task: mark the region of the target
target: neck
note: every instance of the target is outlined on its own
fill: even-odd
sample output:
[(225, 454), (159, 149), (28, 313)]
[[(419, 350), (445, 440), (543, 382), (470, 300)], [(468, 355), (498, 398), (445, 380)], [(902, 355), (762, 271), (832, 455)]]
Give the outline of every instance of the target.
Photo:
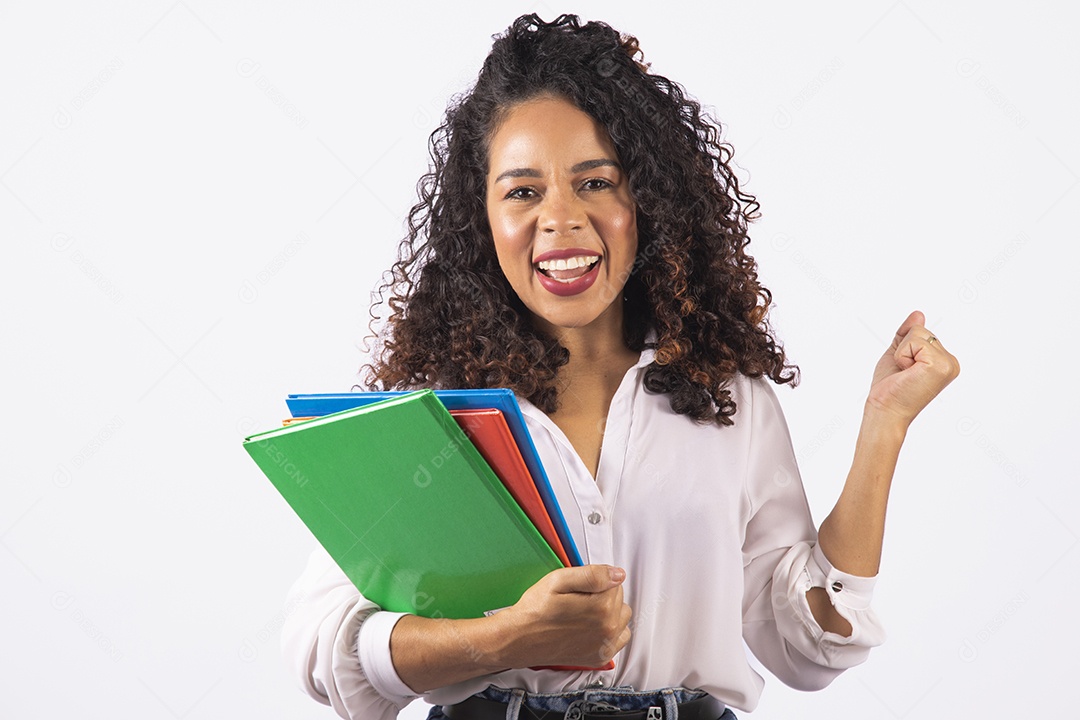
[(624, 339), (622, 302), (616, 301), (589, 325), (575, 328), (558, 327), (537, 319), (538, 327), (556, 339), (568, 350), (570, 354), (568, 364), (559, 369), (560, 395), (571, 386), (576, 385), (583, 379), (592, 383), (599, 381), (612, 394), (616, 388), (606, 386), (619, 383), (626, 370), (637, 362), (640, 353), (628, 349)]

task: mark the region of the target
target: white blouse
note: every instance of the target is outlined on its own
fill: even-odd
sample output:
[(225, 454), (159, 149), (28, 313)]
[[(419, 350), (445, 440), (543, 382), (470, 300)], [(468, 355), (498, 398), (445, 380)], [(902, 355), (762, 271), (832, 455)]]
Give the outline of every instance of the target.
[[(817, 537), (782, 410), (768, 381), (737, 375), (730, 388), (738, 407), (733, 426), (703, 425), (670, 410), (667, 396), (645, 392), (641, 380), (654, 352), (646, 349), (623, 379), (611, 403), (595, 481), (561, 430), (539, 409), (519, 397), (525, 419), (583, 561), (625, 568), (624, 600), (632, 609), (630, 641), (615, 657), (612, 671), (507, 670), (423, 693), (430, 704), (453, 704), (492, 685), (536, 692), (560, 692), (592, 686), (631, 686), (638, 691), (673, 687), (700, 688), (734, 708), (749, 711), (756, 707), (765, 681), (749, 664), (743, 641), (761, 663), (786, 684), (801, 690), (822, 689), (846, 668), (859, 664), (886, 636), (870, 604), (875, 578), (858, 577), (835, 570), (815, 543)], [(396, 674), (389, 650), (389, 635), (402, 613), (384, 611), (361, 595), (321, 547), (291, 590), (282, 635), (283, 653), (305, 692), (347, 718), (389, 719), (418, 696)], [(850, 638), (824, 631), (813, 618), (804, 593), (814, 586), (825, 587), (836, 610), (853, 625)]]

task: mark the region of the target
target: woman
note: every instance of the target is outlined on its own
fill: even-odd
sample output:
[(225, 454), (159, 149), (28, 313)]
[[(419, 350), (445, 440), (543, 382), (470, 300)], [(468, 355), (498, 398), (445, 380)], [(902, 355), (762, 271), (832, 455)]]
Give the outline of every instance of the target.
[[(566, 14), (548, 25), (532, 14), (520, 18), (496, 41), (472, 91), (453, 106), (432, 141), (433, 171), (425, 177), (389, 287), (391, 313), (369, 381), (381, 387), (511, 387), (516, 393), (586, 566), (553, 571), (527, 590), (516, 604), (484, 619), (436, 620), (382, 610), (361, 596), (327, 557), (318, 552), (292, 592), (296, 607), (283, 632), (284, 647), (307, 691), (345, 717), (390, 718), (418, 695), (433, 703), (431, 718), (575, 717), (577, 711), (636, 710), (638, 718), (732, 718), (731, 708), (753, 710), (764, 684), (744, 655), (743, 640), (768, 669), (792, 687), (818, 690), (885, 638), (869, 602), (879, 562), (888, 489), (906, 428), (922, 408), (959, 373), (959, 365), (914, 312), (904, 321), (875, 369), (852, 467), (841, 497), (818, 531), (812, 523), (781, 410), (767, 380), (795, 385), (798, 375), (765, 323), (771, 296), (758, 282), (746, 232), (758, 204), (739, 188), (717, 130), (678, 86), (637, 62), (637, 40)], [(615, 670), (529, 670), (542, 664), (599, 668), (612, 658)]]

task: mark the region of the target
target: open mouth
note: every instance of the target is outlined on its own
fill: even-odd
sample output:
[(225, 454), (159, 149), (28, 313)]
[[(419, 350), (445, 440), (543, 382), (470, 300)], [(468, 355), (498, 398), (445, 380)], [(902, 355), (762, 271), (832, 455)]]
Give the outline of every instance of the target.
[(548, 252), (540, 255), (534, 262), (536, 277), (542, 287), (552, 294), (563, 297), (576, 295), (589, 289), (599, 276), (603, 260), (601, 255), (590, 249), (567, 248)]
[(580, 255), (572, 257), (539, 261), (536, 265), (539, 272), (545, 276), (559, 282), (569, 284), (583, 277), (593, 270), (600, 260), (599, 255)]

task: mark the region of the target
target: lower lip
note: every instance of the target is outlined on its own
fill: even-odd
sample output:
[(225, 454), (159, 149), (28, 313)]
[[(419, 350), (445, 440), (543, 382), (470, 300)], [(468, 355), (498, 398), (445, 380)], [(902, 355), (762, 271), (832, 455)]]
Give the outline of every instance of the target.
[(570, 282), (562, 282), (548, 276), (537, 268), (535, 272), (539, 282), (544, 288), (553, 294), (560, 296), (573, 296), (583, 292), (593, 285), (598, 276), (600, 267), (603, 261), (599, 259), (588, 272)]

